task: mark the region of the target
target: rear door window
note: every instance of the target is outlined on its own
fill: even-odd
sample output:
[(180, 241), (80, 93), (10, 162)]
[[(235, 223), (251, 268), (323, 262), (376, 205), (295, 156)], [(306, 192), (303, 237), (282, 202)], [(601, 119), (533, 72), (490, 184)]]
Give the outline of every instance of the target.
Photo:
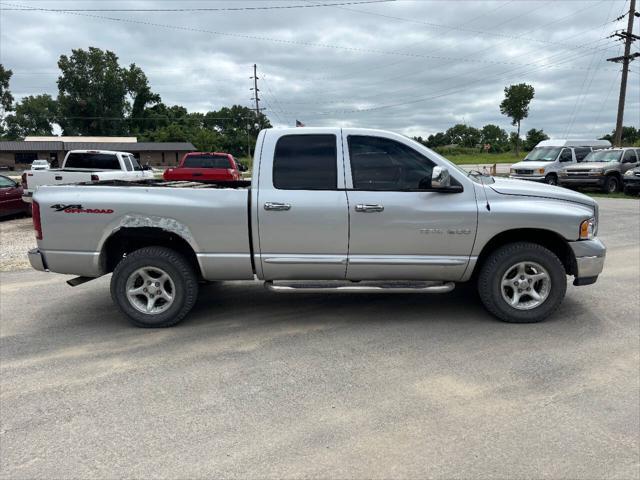
[(113, 154), (82, 152), (71, 152), (67, 158), (65, 165), (65, 168), (89, 169), (120, 170), (120, 164), (116, 155)]
[(275, 148), (273, 168), (273, 183), (275, 188), (287, 190), (337, 190), (337, 157), (336, 136), (331, 134), (310, 134), (308, 135), (285, 135), (278, 140)]
[(192, 156), (187, 156), (184, 162), (183, 166), (187, 168), (213, 168), (224, 169), (231, 168), (231, 164), (229, 159), (227, 156), (219, 155), (196, 155)]

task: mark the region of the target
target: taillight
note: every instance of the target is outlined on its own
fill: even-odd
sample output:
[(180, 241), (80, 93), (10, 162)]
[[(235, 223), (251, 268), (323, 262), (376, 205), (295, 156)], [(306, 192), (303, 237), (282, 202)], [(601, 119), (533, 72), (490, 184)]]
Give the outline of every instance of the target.
[(35, 201), (32, 201), (32, 216), (33, 224), (36, 235), (36, 240), (42, 240), (43, 238), (41, 223), (41, 220), (39, 204)]
[(90, 176), (92, 182), (98, 182), (100, 179), (98, 175), (94, 174), (92, 174), (91, 177)]
[(21, 177), (23, 189), (27, 189), (27, 176), (26, 172), (24, 173), (23, 173)]

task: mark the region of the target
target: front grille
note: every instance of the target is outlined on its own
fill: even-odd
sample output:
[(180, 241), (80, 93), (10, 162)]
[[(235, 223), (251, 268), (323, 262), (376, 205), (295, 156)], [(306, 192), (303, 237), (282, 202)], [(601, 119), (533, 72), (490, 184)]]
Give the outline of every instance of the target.
[(589, 176), (592, 174), (588, 171), (582, 170), (567, 170), (567, 174), (571, 176)]
[(516, 169), (515, 172), (517, 174), (533, 174), (533, 170), (527, 169)]

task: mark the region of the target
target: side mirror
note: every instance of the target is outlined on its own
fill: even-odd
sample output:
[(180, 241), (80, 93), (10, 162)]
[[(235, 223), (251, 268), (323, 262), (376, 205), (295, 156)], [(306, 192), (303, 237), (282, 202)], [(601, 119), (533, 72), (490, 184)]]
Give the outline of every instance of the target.
[(449, 172), (447, 169), (439, 166), (434, 166), (432, 171), (431, 182), (431, 189), (448, 189), (451, 185), (451, 180)]

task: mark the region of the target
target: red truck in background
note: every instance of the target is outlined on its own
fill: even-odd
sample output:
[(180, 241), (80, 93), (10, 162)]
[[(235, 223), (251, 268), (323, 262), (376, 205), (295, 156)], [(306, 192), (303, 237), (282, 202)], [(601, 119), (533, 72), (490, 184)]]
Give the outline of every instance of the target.
[(237, 163), (231, 154), (216, 152), (192, 152), (185, 155), (177, 167), (166, 169), (163, 175), (163, 179), (174, 181), (179, 180), (186, 181), (234, 181), (242, 179), (241, 171), (247, 170), (243, 165)]

